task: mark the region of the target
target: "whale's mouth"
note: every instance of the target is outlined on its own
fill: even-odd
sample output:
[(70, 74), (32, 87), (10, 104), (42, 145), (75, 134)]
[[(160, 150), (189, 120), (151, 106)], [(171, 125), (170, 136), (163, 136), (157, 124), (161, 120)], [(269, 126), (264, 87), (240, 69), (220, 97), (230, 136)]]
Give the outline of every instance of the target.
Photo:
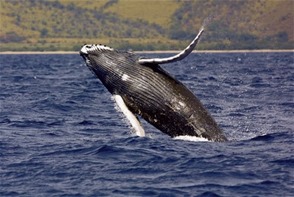
[(87, 65), (88, 67), (90, 65), (90, 61), (88, 57), (88, 53), (86, 49), (85, 51), (85, 46), (87, 45), (84, 45), (81, 49), (79, 53), (82, 58), (83, 58)]
[(82, 47), (80, 51), (80, 55), (83, 56), (87, 55), (88, 53), (88, 51), (90, 47), (91, 46), (86, 44), (83, 46)]

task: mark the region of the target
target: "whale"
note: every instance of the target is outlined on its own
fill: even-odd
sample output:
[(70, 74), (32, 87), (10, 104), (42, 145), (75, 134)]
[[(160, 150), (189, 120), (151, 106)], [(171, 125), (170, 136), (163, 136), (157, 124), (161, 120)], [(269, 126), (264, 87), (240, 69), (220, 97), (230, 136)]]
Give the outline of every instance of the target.
[(205, 139), (216, 142), (224, 142), (228, 140), (221, 129), (205, 107), (195, 95), (182, 83), (162, 68), (160, 65), (179, 61), (187, 57), (194, 49), (204, 31), (204, 27), (202, 27), (197, 35), (186, 48), (177, 54), (169, 57), (161, 58), (144, 58), (132, 52), (114, 49), (108, 46), (99, 44), (86, 44), (81, 47), (79, 54), (84, 60), (87, 66), (102, 83), (111, 94), (118, 107), (129, 122), (134, 133), (139, 136), (145, 136), (145, 131), (141, 123), (140, 118), (145, 120), (159, 130), (164, 133), (174, 138), (180, 136), (192, 136)]

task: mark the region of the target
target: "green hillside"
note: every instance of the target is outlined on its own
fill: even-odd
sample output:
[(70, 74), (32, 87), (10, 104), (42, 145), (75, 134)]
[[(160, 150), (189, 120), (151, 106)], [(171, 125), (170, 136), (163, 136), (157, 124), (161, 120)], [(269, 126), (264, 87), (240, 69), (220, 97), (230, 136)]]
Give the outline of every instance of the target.
[[(174, 22), (170, 32), (172, 38), (181, 38), (182, 34), (192, 35), (202, 22), (208, 16), (210, 16), (211, 20), (208, 24), (206, 35), (204, 42), (207, 41), (207, 47), (217, 49), (262, 49), (266, 48), (270, 49), (285, 48), (294, 48), (294, 1), (290, 0), (244, 0), (236, 1), (199, 0), (195, 1), (184, 2), (180, 9), (177, 10), (172, 19)], [(181, 29), (178, 28), (180, 25)]]
[(83, 43), (100, 43), (121, 49), (146, 50), (174, 50), (183, 48), (195, 35), (206, 19), (206, 30), (198, 49), (294, 49), (294, 0), (249, 0), (245, 1), (225, 0), (196, 0), (192, 1), (170, 0), (101, 0), (97, 1), (85, 0), (78, 1), (72, 0), (0, 0), (0, 51), (15, 51), (38, 50), (42, 51), (55, 50), (78, 50)]

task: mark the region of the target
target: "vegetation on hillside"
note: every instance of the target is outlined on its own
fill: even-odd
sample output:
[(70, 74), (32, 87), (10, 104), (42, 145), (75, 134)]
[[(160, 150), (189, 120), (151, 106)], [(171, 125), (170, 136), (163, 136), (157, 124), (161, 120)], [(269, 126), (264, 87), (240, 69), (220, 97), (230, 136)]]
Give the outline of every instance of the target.
[(247, 0), (240, 1), (228, 0), (221, 1), (217, 0), (197, 0), (193, 1), (173, 0), (160, 1), (154, 0), (129, 1), (125, 0), (101, 0), (97, 1), (85, 0), (80, 1), (70, 0), (0, 0), (0, 51), (40, 50), (78, 50), (83, 43), (99, 43), (106, 44), (118, 49), (149, 50), (168, 50), (181, 49), (193, 38), (205, 20), (207, 25), (205, 33), (198, 48), (203, 49), (294, 49), (294, 17), (293, 10), (294, 2), (290, 0), (257, 0), (253, 1)]
[[(262, 49), (267, 48), (271, 49), (280, 48), (294, 48), (294, 14), (293, 10), (294, 6), (294, 1), (288, 0), (258, 0), (252, 1), (248, 0), (238, 1), (196, 0), (198, 1), (185, 1), (181, 7), (173, 14), (173, 24), (170, 31), (170, 37), (179, 39), (184, 35), (193, 35), (195, 31), (204, 20), (210, 17), (210, 21), (208, 24), (204, 42), (206, 41), (210, 48), (219, 49)], [(181, 29), (178, 28), (180, 25)]]

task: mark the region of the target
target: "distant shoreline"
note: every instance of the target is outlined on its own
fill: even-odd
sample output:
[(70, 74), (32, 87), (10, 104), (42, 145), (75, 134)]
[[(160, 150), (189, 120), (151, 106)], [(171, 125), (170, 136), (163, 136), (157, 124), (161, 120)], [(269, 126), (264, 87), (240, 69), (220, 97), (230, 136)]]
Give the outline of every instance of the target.
[[(262, 53), (281, 52), (294, 52), (294, 49), (276, 50), (267, 49), (264, 49), (260, 50), (202, 50), (196, 51), (198, 50), (193, 51), (193, 53)], [(4, 52), (0, 52), (0, 55), (8, 54), (11, 55), (16, 54), (14, 55), (23, 54), (78, 54), (78, 52), (76, 51), (6, 51)], [(133, 51), (134, 53), (141, 54), (150, 54), (159, 53), (157, 54), (164, 53), (177, 53), (181, 51), (175, 50), (168, 50), (166, 51)]]

